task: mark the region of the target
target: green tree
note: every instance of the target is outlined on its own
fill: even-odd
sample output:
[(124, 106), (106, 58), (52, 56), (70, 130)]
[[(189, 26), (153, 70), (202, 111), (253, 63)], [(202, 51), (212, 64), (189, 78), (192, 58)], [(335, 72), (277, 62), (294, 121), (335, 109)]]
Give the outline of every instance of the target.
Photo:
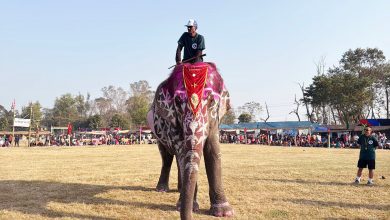
[(0, 105), (0, 131), (3, 131), (12, 129), (13, 124), (13, 112), (10, 110), (9, 112), (8, 110), (3, 107), (5, 106)]
[(331, 90), (334, 94), (330, 96), (330, 104), (337, 112), (338, 117), (341, 123), (346, 124), (349, 128), (349, 123), (354, 122), (358, 122), (360, 118), (364, 118), (364, 110), (367, 106), (367, 102), (369, 104), (373, 97), (372, 90), (370, 89), (371, 81), (366, 77), (359, 77), (356, 75), (348, 73), (344, 73), (340, 74), (334, 75), (330, 77), (331, 83)]
[(380, 103), (385, 103), (380, 99), (383, 99), (380, 89), (384, 90), (386, 95), (386, 68), (384, 68), (385, 57), (380, 49), (370, 48), (364, 49), (358, 48), (354, 50), (349, 50), (343, 54), (339, 62), (339, 66), (335, 66), (327, 71), (327, 74), (319, 74), (313, 78), (313, 83), (304, 89), (302, 102), (311, 106), (312, 110), (315, 113), (317, 122), (326, 122), (326, 115), (331, 112), (335, 123), (337, 122), (348, 125), (352, 122), (357, 122), (361, 118), (367, 118), (371, 113), (371, 117), (375, 117), (374, 109), (376, 111), (376, 115), (380, 115)]
[(79, 93), (78, 95), (74, 97), (75, 105), (75, 106), (77, 110), (77, 117), (72, 121), (71, 122), (74, 130), (77, 130), (81, 128), (88, 128), (89, 126), (88, 121), (88, 117), (90, 114), (91, 108), (91, 104), (90, 95), (91, 94), (87, 93), (87, 96), (85, 96)]
[(337, 118), (340, 123), (349, 125), (352, 122), (356, 122), (363, 117), (364, 110), (370, 102), (373, 96), (372, 91), (370, 88), (370, 80), (366, 77), (360, 77), (354, 74), (342, 72), (336, 74), (325, 76), (317, 76), (313, 78), (313, 82), (305, 91), (303, 100), (311, 104), (312, 108), (324, 108), (327, 104), (332, 108), (336, 115), (333, 117)]
[(71, 94), (67, 93), (58, 98), (56, 98), (53, 109), (52, 110), (52, 117), (53, 125), (58, 126), (67, 126), (69, 122), (73, 122), (79, 119), (79, 112), (77, 108), (77, 102), (76, 100)]
[(358, 48), (354, 50), (349, 50), (343, 54), (340, 60), (340, 68), (345, 71), (358, 75), (360, 77), (368, 77), (366, 76), (374, 77), (378, 76), (379, 71), (379, 67), (385, 62), (385, 57), (382, 51), (376, 48), (368, 48), (364, 49)]
[(102, 127), (102, 117), (99, 115), (92, 115), (94, 116), (90, 116), (87, 121), (88, 121), (88, 127), (92, 129), (92, 130), (96, 130)]
[(242, 115), (240, 114), (246, 113), (251, 115), (251, 120), (259, 120), (260, 118), (259, 114), (263, 111), (261, 104), (253, 101), (245, 103), (243, 106), (239, 106), (236, 110), (236, 114), (238, 115)]
[[(330, 99), (332, 92), (331, 87), (331, 81), (329, 77), (325, 75), (318, 75), (313, 78), (313, 83), (307, 87), (304, 91), (304, 95), (301, 101), (306, 104), (310, 104), (312, 108), (312, 111), (315, 115), (315, 117), (311, 114), (307, 117), (313, 121), (320, 122), (325, 123), (324, 118), (325, 120), (327, 112), (325, 110), (326, 106), (330, 105)], [(318, 119), (324, 119), (321, 121)]]
[(90, 128), (89, 125), (89, 117), (87, 118), (82, 118), (72, 122), (71, 123), (73, 127), (73, 130), (77, 130), (82, 129)]
[(368, 48), (364, 49), (358, 48), (352, 51), (351, 49), (344, 53), (340, 61), (340, 66), (341, 72), (345, 72), (349, 73), (354, 74), (361, 78), (366, 78), (371, 81), (370, 84), (371, 93), (373, 94), (370, 104), (367, 109), (367, 118), (370, 114), (373, 119), (376, 115), (380, 115), (380, 105), (382, 97), (380, 89), (381, 89), (381, 84), (380, 82), (383, 68), (381, 68), (385, 62), (385, 57), (382, 51), (376, 48)]
[(230, 109), (230, 110), (225, 113), (225, 114), (221, 119), (220, 123), (223, 124), (234, 124), (234, 120), (236, 119), (235, 113), (234, 113), (233, 109)]
[(109, 121), (114, 113), (115, 113), (115, 111), (112, 107), (112, 102), (110, 99), (103, 97), (99, 97), (94, 100), (94, 107), (95, 111), (94, 112), (102, 117), (102, 123), (104, 127), (108, 126), (109, 122)]
[(238, 117), (239, 123), (245, 123), (250, 122), (252, 121), (252, 117), (251, 114), (247, 113), (243, 113)]
[(128, 100), (127, 101), (127, 109), (131, 119), (132, 124), (136, 126), (142, 125), (146, 125), (147, 121), (146, 117), (153, 99), (153, 94), (155, 93), (149, 89), (151, 88), (149, 85), (147, 81), (143, 80), (141, 81), (135, 82), (130, 84), (130, 94), (131, 94)]
[(85, 96), (81, 94), (78, 94), (78, 95), (74, 97), (75, 104), (76, 110), (77, 108), (78, 117), (81, 118), (86, 118), (90, 107), (88, 102), (89, 100), (90, 95), (88, 94), (86, 99)]
[(127, 119), (125, 115), (120, 114), (116, 113), (118, 114), (114, 114), (111, 120), (110, 126), (113, 127), (118, 127), (122, 129), (129, 129), (130, 127), (130, 123), (128, 119)]
[(262, 112), (262, 108), (261, 104), (253, 101), (249, 102), (248, 102), (243, 105), (242, 108), (243, 111), (250, 114), (252, 119), (255, 120), (259, 118), (257, 116)]
[(1, 116), (0, 117), (0, 131), (4, 131), (9, 130), (9, 122), (7, 117)]
[(53, 125), (55, 125), (53, 114), (53, 109), (49, 108), (42, 108), (42, 118), (41, 125), (46, 126), (48, 128), (52, 126)]
[(20, 117), (25, 118), (29, 118), (31, 119), (31, 123), (30, 125), (32, 129), (38, 129), (41, 127), (41, 123), (43, 116), (41, 104), (37, 101), (35, 103), (31, 103), (28, 105), (24, 107), (22, 107), (22, 111)]
[(140, 95), (141, 96), (134, 96), (129, 98), (128, 103), (128, 112), (130, 116), (132, 124), (136, 126), (141, 125), (146, 125), (147, 123), (147, 119), (146, 117), (149, 110), (150, 103), (148, 99), (144, 96)]

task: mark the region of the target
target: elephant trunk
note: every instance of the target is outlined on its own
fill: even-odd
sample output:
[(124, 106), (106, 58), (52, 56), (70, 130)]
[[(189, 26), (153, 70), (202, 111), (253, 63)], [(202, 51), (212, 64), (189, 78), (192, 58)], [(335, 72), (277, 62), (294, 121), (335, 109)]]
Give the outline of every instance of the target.
[(198, 177), (200, 160), (202, 151), (193, 150), (189, 150), (186, 155), (183, 161), (184, 169), (182, 169), (182, 180), (183, 182), (181, 194), (181, 202), (180, 213), (181, 219), (192, 219), (192, 212), (193, 208), (196, 185)]

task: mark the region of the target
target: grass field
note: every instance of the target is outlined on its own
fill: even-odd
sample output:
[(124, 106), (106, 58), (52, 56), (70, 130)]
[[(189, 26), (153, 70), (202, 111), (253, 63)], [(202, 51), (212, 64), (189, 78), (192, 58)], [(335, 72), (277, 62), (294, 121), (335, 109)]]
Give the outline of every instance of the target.
[[(178, 198), (177, 185), (177, 167), (172, 167), (170, 187), (172, 191), (168, 193), (160, 193), (153, 191), (159, 176), (161, 162), (158, 150), (156, 145), (139, 145), (134, 146), (64, 147), (26, 148), (0, 148), (0, 219), (50, 219), (54, 218), (73, 219), (179, 219), (179, 214), (175, 209), (175, 204)], [(375, 186), (365, 186), (367, 179), (367, 169), (363, 173), (364, 182), (357, 186), (351, 184), (356, 174), (356, 164), (359, 150), (350, 149), (291, 148), (280, 147), (233, 145), (222, 145), (223, 180), (226, 194), (236, 213), (234, 219), (357, 219), (390, 219), (390, 151), (377, 150), (377, 168), (375, 172)], [(209, 208), (208, 187), (203, 161), (200, 170), (198, 197), (201, 211), (193, 215), (195, 219), (218, 219), (206, 214)]]

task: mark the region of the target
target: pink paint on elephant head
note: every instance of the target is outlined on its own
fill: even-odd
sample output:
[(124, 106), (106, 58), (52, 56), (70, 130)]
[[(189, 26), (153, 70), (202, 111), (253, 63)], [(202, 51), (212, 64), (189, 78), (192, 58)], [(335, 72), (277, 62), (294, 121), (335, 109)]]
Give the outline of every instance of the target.
[[(151, 110), (153, 113), (153, 120), (149, 120), (149, 125), (153, 128), (158, 139), (164, 144), (168, 146), (173, 152), (184, 146), (192, 146), (193, 149), (202, 147), (208, 134), (207, 125), (209, 120), (219, 120), (219, 115), (223, 115), (226, 110), (226, 106), (229, 106), (229, 97), (221, 76), (218, 72), (215, 64), (200, 62), (193, 64), (186, 63), (176, 67), (165, 81), (161, 83), (156, 92), (156, 96)], [(203, 67), (207, 66), (207, 75), (202, 94), (199, 101), (199, 111), (195, 115), (191, 107), (184, 82), (183, 73), (184, 67), (194, 68), (195, 67)]]
[(170, 76), (167, 80), (167, 82), (164, 87), (165, 88), (170, 90), (169, 92), (178, 96), (183, 100), (187, 100), (186, 91), (183, 81), (183, 66), (202, 66), (207, 65), (208, 69), (208, 78), (205, 85), (202, 100), (206, 99), (210, 93), (214, 96), (214, 99), (219, 99), (222, 92), (222, 90), (227, 90), (224, 86), (223, 80), (218, 72), (214, 63), (209, 63), (197, 62), (199, 63), (192, 64), (186, 63), (182, 65), (177, 66), (173, 71)]

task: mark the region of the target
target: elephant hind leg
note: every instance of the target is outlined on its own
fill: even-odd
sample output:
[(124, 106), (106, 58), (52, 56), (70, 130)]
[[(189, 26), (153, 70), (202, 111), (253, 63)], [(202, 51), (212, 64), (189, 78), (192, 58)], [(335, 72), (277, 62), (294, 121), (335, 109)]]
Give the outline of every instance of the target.
[(156, 187), (156, 191), (161, 192), (168, 192), (169, 190), (169, 176), (173, 159), (173, 155), (172, 155), (167, 151), (165, 146), (160, 143), (158, 143), (158, 146), (162, 160), (162, 166), (160, 176), (158, 183)]

